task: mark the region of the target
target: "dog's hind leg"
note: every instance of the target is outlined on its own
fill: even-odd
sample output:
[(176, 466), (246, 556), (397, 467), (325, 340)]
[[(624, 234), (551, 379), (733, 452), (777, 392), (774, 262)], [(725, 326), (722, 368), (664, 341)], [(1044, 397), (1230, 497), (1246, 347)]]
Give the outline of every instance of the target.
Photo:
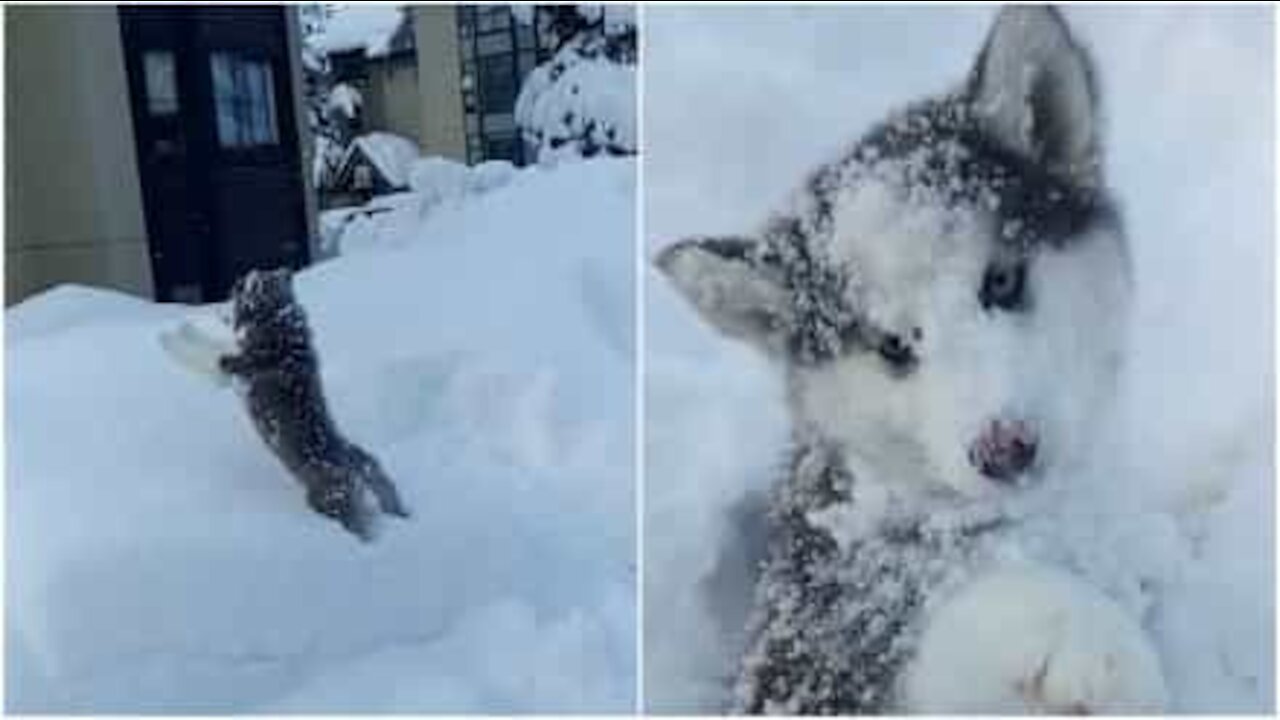
[(375, 538), (374, 518), (362, 495), (363, 489), (359, 485), (346, 482), (339, 482), (326, 485), (313, 485), (308, 488), (307, 501), (310, 507), (319, 514), (337, 521), (349, 532), (364, 542), (369, 542)]
[(410, 517), (411, 513), (401, 499), (395, 486), (379, 468), (375, 473), (366, 477), (367, 485), (374, 494), (381, 509), (384, 513), (404, 518)]
[(407, 519), (411, 514), (407, 507), (403, 502), (396, 487), (376, 460), (366, 452), (352, 444), (350, 448), (353, 462), (359, 469), (359, 477), (373, 494), (382, 512), (391, 515)]

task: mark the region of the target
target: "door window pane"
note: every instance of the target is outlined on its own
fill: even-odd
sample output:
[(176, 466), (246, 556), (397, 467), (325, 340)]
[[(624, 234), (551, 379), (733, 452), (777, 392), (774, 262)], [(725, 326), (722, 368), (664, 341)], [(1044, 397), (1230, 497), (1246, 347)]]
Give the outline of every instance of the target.
[(264, 59), (246, 57), (224, 52), (216, 52), (211, 55), (211, 66), (218, 138), (221, 147), (238, 148), (277, 144), (279, 140), (276, 115), (274, 82), (271, 65)]
[(162, 116), (176, 114), (179, 109), (174, 53), (167, 50), (148, 50), (143, 55), (143, 62), (147, 107), (148, 113), (154, 116)]

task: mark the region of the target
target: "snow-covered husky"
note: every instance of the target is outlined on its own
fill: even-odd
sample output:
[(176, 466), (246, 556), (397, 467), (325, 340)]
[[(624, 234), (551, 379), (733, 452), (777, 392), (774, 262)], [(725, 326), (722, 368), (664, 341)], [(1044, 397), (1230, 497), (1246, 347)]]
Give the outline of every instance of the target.
[(1015, 498), (1070, 470), (1090, 449), (1090, 433), (1112, 392), (1119, 367), (1130, 295), (1128, 257), (1120, 220), (1103, 182), (1097, 85), (1088, 56), (1052, 7), (1002, 9), (965, 84), (955, 93), (916, 104), (869, 131), (845, 155), (811, 173), (786, 209), (774, 214), (754, 237), (688, 238), (662, 251), (656, 264), (710, 325), (767, 353), (784, 368), (796, 447), (790, 468), (767, 502), (768, 539), (733, 695), (734, 710), (747, 712), (834, 713), (890, 711), (1099, 712), (1159, 711), (1166, 701), (1160, 663), (1139, 619), (1085, 580), (1019, 550), (1019, 529), (1027, 518), (1006, 511)]

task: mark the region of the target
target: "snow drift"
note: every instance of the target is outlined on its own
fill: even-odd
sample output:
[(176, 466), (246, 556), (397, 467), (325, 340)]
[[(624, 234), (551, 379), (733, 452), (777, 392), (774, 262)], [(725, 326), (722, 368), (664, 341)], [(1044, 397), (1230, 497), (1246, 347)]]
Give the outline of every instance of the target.
[[(306, 508), (300, 489), (257, 439), (235, 396), (179, 368), (156, 340), (190, 311), (81, 287), (59, 287), (7, 311), (8, 709), (13, 712), (417, 712), (628, 711), (633, 707), (634, 631), (631, 291), (633, 164), (619, 160), (516, 172), (501, 189), (446, 205), (399, 204), (381, 242), (299, 273), (294, 286), (310, 317), (334, 420), (355, 440), (378, 456), (415, 512), (412, 521), (388, 524), (378, 541), (365, 546)], [(564, 199), (574, 198), (574, 223), (563, 222)]]

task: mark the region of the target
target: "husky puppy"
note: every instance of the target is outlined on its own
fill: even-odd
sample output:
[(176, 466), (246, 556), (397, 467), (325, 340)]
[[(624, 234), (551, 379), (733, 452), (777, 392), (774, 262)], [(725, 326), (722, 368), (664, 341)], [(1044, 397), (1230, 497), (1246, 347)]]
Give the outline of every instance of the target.
[(837, 713), (898, 712), (1157, 711), (1165, 700), (1157, 657), (1138, 620), (1081, 580), (1010, 560), (1020, 520), (1003, 511), (1006, 501), (1034, 488), (1050, 474), (1061, 476), (1089, 452), (1089, 431), (1104, 409), (1119, 368), (1130, 292), (1129, 260), (1119, 214), (1104, 185), (1095, 69), (1057, 10), (1039, 5), (1000, 10), (965, 84), (952, 93), (910, 106), (864, 134), (845, 154), (811, 173), (788, 203), (751, 236), (686, 238), (661, 251), (655, 264), (711, 326), (768, 354), (784, 371), (795, 446), (789, 472), (766, 503), (767, 540), (731, 704), (734, 712)]
[(317, 512), (341, 523), (345, 529), (366, 541), (372, 538), (374, 515), (366, 499), (366, 491), (372, 492), (383, 512), (406, 518), (409, 514), (391, 480), (371, 454), (344, 438), (333, 423), (325, 401), (319, 374), (319, 364), (303, 309), (294, 296), (288, 269), (250, 272), (234, 284), (231, 302), (232, 323), (239, 348), (237, 352), (218, 359), (221, 370), (238, 381), (249, 414), (260, 436), (285, 467), (305, 487), (308, 504)]

